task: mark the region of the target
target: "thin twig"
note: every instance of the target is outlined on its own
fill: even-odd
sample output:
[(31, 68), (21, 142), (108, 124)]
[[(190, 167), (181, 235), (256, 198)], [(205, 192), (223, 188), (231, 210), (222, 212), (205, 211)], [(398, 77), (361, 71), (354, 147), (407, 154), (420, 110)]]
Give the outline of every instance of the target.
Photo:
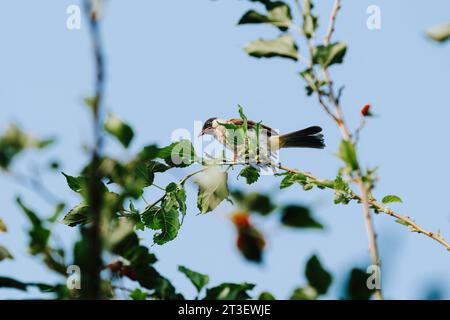
[[(442, 245), (450, 252), (450, 243), (445, 240), (440, 234), (431, 232), (420, 226), (414, 221), (410, 217), (399, 214), (373, 199), (369, 198), (367, 202), (371, 206), (379, 211), (388, 215), (394, 217), (404, 224), (410, 227), (411, 231), (419, 233), (424, 235), (436, 241)], [(286, 167), (280, 164), (273, 164), (275, 167), (284, 171), (303, 175), (307, 177), (313, 181), (320, 182), (324, 180), (317, 177), (308, 172), (304, 172)], [(361, 202), (363, 202), (363, 197), (350, 190), (348, 193), (352, 198), (354, 200)]]
[(337, 16), (338, 13), (341, 8), (341, 4), (340, 0), (336, 0), (334, 3), (334, 4), (330, 17), (329, 23), (328, 30), (325, 36), (324, 37), (324, 45), (327, 46), (329, 45), (332, 35), (335, 29), (335, 25)]

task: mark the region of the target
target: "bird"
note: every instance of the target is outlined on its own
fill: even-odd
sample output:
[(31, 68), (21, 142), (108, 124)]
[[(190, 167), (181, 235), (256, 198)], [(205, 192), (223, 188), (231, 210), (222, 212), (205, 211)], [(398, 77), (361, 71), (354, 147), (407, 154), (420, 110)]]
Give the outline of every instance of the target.
[(243, 133), (243, 129), (245, 121), (241, 119), (233, 119), (225, 120), (217, 117), (213, 117), (206, 120), (198, 137), (208, 135), (213, 136), (217, 141), (228, 149), (233, 152), (233, 161), (244, 159), (258, 163), (271, 163), (276, 157), (278, 150), (282, 148), (310, 148), (321, 149), (325, 148), (324, 138), (321, 126), (313, 126), (286, 134), (281, 135), (276, 130), (255, 121), (247, 120), (247, 134)]

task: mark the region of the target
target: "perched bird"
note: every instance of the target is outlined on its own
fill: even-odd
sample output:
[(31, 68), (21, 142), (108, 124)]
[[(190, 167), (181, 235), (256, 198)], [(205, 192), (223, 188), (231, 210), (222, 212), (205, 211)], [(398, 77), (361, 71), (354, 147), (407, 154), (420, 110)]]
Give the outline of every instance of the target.
[(259, 124), (253, 121), (247, 121), (247, 125), (248, 129), (246, 137), (242, 135), (242, 127), (245, 122), (241, 119), (235, 119), (225, 120), (218, 118), (210, 118), (204, 124), (199, 136), (210, 135), (212, 136), (228, 149), (233, 152), (233, 160), (235, 161), (239, 159), (246, 158), (259, 163), (264, 163), (272, 161), (276, 156), (276, 152), (282, 148), (312, 148), (323, 149), (325, 146), (323, 136), (321, 133), (322, 128), (318, 126), (309, 127), (305, 129), (282, 135), (273, 129), (267, 126)]

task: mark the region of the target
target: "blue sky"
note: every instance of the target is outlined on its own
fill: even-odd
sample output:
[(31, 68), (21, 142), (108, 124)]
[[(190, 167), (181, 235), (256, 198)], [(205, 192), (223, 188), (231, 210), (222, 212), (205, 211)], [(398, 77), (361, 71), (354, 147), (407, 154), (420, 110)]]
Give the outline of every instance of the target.
[[(339, 132), (313, 99), (306, 97), (298, 71), (303, 70), (299, 64), (278, 59), (259, 60), (248, 57), (241, 48), (249, 41), (261, 37), (275, 37), (279, 32), (267, 26), (235, 27), (244, 10), (256, 6), (248, 1), (173, 0), (169, 1), (112, 1), (108, 3), (103, 29), (108, 65), (107, 108), (133, 125), (137, 134), (130, 153), (122, 151), (113, 140), (106, 149), (123, 159), (148, 143), (169, 144), (172, 131), (177, 128), (193, 129), (194, 122), (217, 116), (225, 118), (237, 116), (237, 104), (243, 105), (249, 118), (260, 120), (282, 131), (290, 131), (311, 125), (322, 125), (328, 146), (325, 150), (287, 150), (281, 157), (286, 165), (303, 169), (321, 177), (334, 177), (340, 164), (334, 154), (339, 143)], [(391, 206), (426, 227), (450, 237), (450, 211), (447, 200), (450, 156), (448, 145), (450, 111), (448, 95), (449, 46), (433, 44), (424, 37), (424, 29), (450, 19), (450, 3), (436, 0), (428, 1), (426, 5), (419, 1), (358, 0), (346, 1), (338, 18), (335, 39), (348, 42), (349, 48), (344, 65), (331, 68), (332, 76), (338, 83), (346, 86), (342, 102), (349, 124), (354, 128), (358, 123), (358, 110), (369, 101), (379, 116), (371, 121), (363, 133), (360, 150), (362, 164), (379, 167), (380, 181), (374, 195), (398, 194), (405, 203)], [(15, 171), (24, 170), (54, 158), (61, 158), (66, 172), (75, 174), (86, 160), (81, 147), (90, 142), (90, 124), (88, 114), (81, 102), (84, 96), (92, 94), (92, 64), (86, 24), (78, 31), (70, 31), (65, 28), (67, 6), (78, 1), (17, 1), (4, 1), (0, 16), (2, 51), (0, 61), (0, 130), (4, 130), (8, 122), (18, 122), (23, 128), (40, 136), (59, 136), (58, 144), (51, 151), (29, 154), (19, 159)], [(324, 232), (286, 230), (272, 221), (257, 221), (269, 238), (265, 265), (259, 266), (246, 263), (234, 249), (234, 230), (224, 216), (232, 209), (225, 204), (209, 215), (196, 216), (195, 202), (190, 203), (190, 212), (177, 239), (162, 247), (152, 247), (159, 259), (157, 268), (189, 297), (193, 297), (195, 291), (176, 267), (180, 264), (210, 275), (212, 283), (249, 281), (258, 285), (255, 291), (270, 290), (279, 298), (286, 298), (296, 286), (305, 284), (302, 267), (311, 254), (317, 253), (324, 264), (335, 275), (335, 282), (327, 298), (341, 297), (341, 288), (350, 267), (368, 265), (367, 239), (361, 210), (357, 205), (333, 206), (331, 194), (326, 191), (302, 192), (298, 187), (276, 192), (279, 179), (264, 177), (249, 189), (273, 193), (278, 203), (299, 203), (310, 205), (327, 228)], [(400, 299), (424, 298), (433, 286), (442, 291), (442, 298), (450, 298), (450, 255), (438, 244), (420, 235), (413, 234), (387, 216), (375, 216), (382, 261), (385, 297)], [(27, 255), (26, 221), (12, 201), (17, 194), (44, 215), (50, 215), (53, 209), (35, 195), (18, 186), (2, 173), (0, 183), (0, 215), (9, 226), (9, 233), (0, 235), (0, 243), (8, 247), (16, 257), (14, 261), (0, 263), (0, 273), (29, 281), (53, 281), (58, 280)], [(74, 206), (78, 199), (68, 191), (61, 175), (44, 175), (46, 184), (59, 196)], [(382, 30), (371, 31), (366, 28), (366, 8), (372, 3), (381, 7)], [(317, 6), (323, 33), (333, 1), (325, 0)], [(61, 242), (69, 246), (78, 233), (64, 226), (56, 226)], [(0, 298), (25, 296), (19, 292), (1, 290)], [(144, 242), (151, 244), (151, 233), (143, 233)], [(184, 172), (177, 171), (172, 178), (180, 178)], [(195, 190), (192, 185), (188, 191), (194, 199)], [(243, 186), (232, 177), (232, 185)]]

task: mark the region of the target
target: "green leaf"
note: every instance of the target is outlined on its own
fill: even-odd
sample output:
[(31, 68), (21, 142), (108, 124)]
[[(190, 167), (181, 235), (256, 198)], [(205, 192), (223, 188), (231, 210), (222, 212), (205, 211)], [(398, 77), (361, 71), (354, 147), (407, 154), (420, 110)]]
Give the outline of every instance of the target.
[(384, 198), (383, 196), (382, 203), (385, 204), (396, 202), (402, 202), (402, 199), (400, 197), (393, 195), (386, 195)]
[(332, 276), (328, 271), (324, 269), (317, 256), (313, 255), (307, 262), (305, 271), (305, 275), (308, 281), (309, 285), (316, 289), (317, 293), (321, 295), (326, 293), (332, 282)]
[(204, 288), (209, 282), (209, 276), (191, 270), (183, 266), (179, 266), (178, 269), (181, 272), (186, 275), (186, 276), (192, 283), (196, 288), (198, 293), (200, 293), (203, 287)]
[(266, 8), (268, 12), (268, 19), (273, 25), (278, 26), (280, 30), (285, 31), (291, 26), (292, 16), (290, 8), (287, 4), (281, 1), (277, 1), (275, 2), (270, 2), (266, 4)]
[(444, 23), (429, 29), (427, 32), (428, 37), (429, 37), (435, 41), (440, 42), (444, 42), (449, 39), (450, 39), (450, 23)]
[(280, 176), (284, 176), (284, 178), (281, 183), (280, 186), (281, 189), (287, 188), (291, 186), (296, 183), (303, 185), (307, 183), (307, 177), (302, 174), (300, 174), (289, 172), (285, 172), (287, 173), (280, 174)]
[(148, 295), (147, 293), (143, 291), (138, 288), (134, 290), (130, 293), (130, 298), (133, 300), (146, 300)]
[(354, 144), (349, 141), (345, 140), (342, 140), (339, 151), (339, 156), (353, 172), (359, 169), (359, 165)]
[(267, 2), (265, 3), (268, 14), (266, 15), (260, 13), (254, 10), (250, 10), (245, 13), (238, 23), (239, 25), (248, 24), (255, 24), (268, 23), (272, 24), (280, 29), (280, 30), (285, 31), (290, 27), (292, 18), (290, 7), (286, 3), (279, 1), (275, 2)]
[(292, 227), (300, 228), (304, 228), (323, 229), (323, 225), (317, 221), (312, 217), (309, 209), (305, 207), (296, 205), (291, 205), (284, 208), (282, 212), (281, 220), (282, 224)]
[(112, 135), (119, 140), (122, 145), (127, 149), (134, 136), (133, 129), (129, 125), (125, 123), (120, 119), (111, 113), (109, 113), (105, 122), (104, 128), (106, 132)]
[(270, 23), (270, 22), (269, 18), (265, 15), (258, 12), (254, 10), (249, 10), (242, 16), (237, 25), (250, 24)]
[(58, 218), (62, 212), (65, 208), (65, 203), (58, 203), (55, 208), (55, 210), (51, 217), (47, 219), (49, 220), (48, 221), (52, 223), (56, 222)]
[(335, 180), (334, 183), (335, 196), (334, 203), (337, 204), (348, 204), (352, 199), (351, 195), (349, 193), (350, 189), (348, 183), (344, 181), (341, 175), (338, 175)]
[(9, 124), (4, 133), (0, 137), (0, 168), (7, 170), (15, 157), (17, 156), (27, 149), (34, 148), (43, 148), (47, 146), (51, 143), (51, 140), (39, 140), (29, 135), (22, 130), (15, 124)]
[(247, 211), (254, 212), (258, 213), (264, 216), (272, 212), (276, 207), (272, 202), (270, 197), (266, 195), (257, 192), (253, 192), (245, 194), (241, 191), (236, 190), (232, 192), (233, 200), (237, 201), (240, 207), (241, 207)]
[(227, 172), (220, 172), (216, 167), (212, 167), (205, 172), (198, 176), (195, 182), (199, 186), (197, 206), (201, 213), (206, 213), (211, 211), (215, 209), (224, 199), (228, 198), (229, 193), (227, 184), (228, 176)]
[(6, 247), (0, 245), (0, 263), (3, 260), (7, 259), (11, 259), (12, 261), (13, 257), (12, 255)]
[(303, 33), (307, 39), (311, 39), (314, 35), (316, 28), (317, 30), (318, 24), (318, 18), (312, 15), (312, 11), (313, 5), (310, 0), (305, 0), (303, 7), (303, 22), (302, 29)]
[(241, 284), (227, 283), (223, 283), (223, 284), (207, 290), (205, 300), (246, 300), (251, 298), (248, 294), (248, 291), (252, 290), (255, 286), (254, 284), (246, 283)]
[(320, 45), (313, 48), (313, 64), (319, 64), (323, 67), (327, 67), (334, 64), (342, 63), (348, 46), (344, 43), (334, 43), (327, 46)]
[(269, 292), (265, 291), (261, 293), (260, 294), (258, 298), (258, 300), (263, 300), (267, 301), (272, 300), (276, 300), (276, 298)]
[(70, 189), (77, 193), (80, 193), (85, 186), (86, 188), (86, 178), (80, 176), (78, 177), (69, 176), (63, 172), (61, 172), (64, 176)]
[(245, 51), (251, 56), (258, 58), (266, 58), (277, 57), (288, 58), (294, 60), (298, 60), (298, 49), (292, 36), (293, 35), (283, 35), (276, 39), (272, 40), (264, 40), (262, 39), (251, 42), (245, 47)]
[(180, 140), (182, 141), (172, 143), (172, 144), (159, 150), (157, 157), (163, 159), (169, 166), (174, 167), (186, 167), (192, 164), (195, 160), (195, 152), (191, 141), (187, 140)]
[(71, 227), (73, 227), (79, 225), (83, 225), (88, 223), (92, 221), (92, 217), (91, 219), (90, 214), (89, 206), (83, 203), (81, 203), (70, 210), (62, 220), (61, 223), (62, 223)]
[(367, 280), (369, 276), (364, 270), (355, 268), (351, 270), (349, 279), (347, 285), (347, 299), (354, 300), (369, 300), (375, 290), (369, 290), (367, 287)]
[(313, 287), (309, 286), (301, 288), (299, 288), (295, 289), (290, 298), (292, 300), (315, 300), (318, 298), (318, 294), (317, 290)]
[(136, 233), (132, 233), (120, 243), (114, 247), (112, 251), (113, 253), (121, 256), (130, 262), (130, 267), (134, 272), (136, 277), (134, 280), (138, 281), (141, 286), (152, 291), (150, 297), (158, 299), (178, 300), (183, 298), (182, 295), (178, 294), (172, 284), (166, 278), (162, 277), (152, 265), (157, 261), (156, 257), (149, 252), (148, 248), (139, 244), (139, 239)]
[(35, 212), (27, 207), (22, 201), (19, 197), (15, 200), (19, 206), (26, 215), (31, 223), (32, 227), (29, 232), (30, 242), (29, 246), (31, 254), (34, 255), (46, 251), (48, 243), (49, 238), (51, 233), (48, 229), (44, 227), (42, 222)]
[(252, 184), (258, 181), (258, 180), (260, 176), (259, 170), (256, 168), (251, 166), (247, 166), (243, 169), (242, 169), (238, 176), (242, 176), (243, 177), (246, 179), (247, 184)]
[(145, 225), (149, 228), (156, 230), (160, 230), (160, 232), (155, 234), (153, 238), (155, 244), (162, 245), (176, 238), (177, 235), (180, 228), (179, 213), (174, 205), (170, 199), (167, 200), (165, 199), (160, 207), (153, 207), (146, 210), (142, 213), (142, 218)]

